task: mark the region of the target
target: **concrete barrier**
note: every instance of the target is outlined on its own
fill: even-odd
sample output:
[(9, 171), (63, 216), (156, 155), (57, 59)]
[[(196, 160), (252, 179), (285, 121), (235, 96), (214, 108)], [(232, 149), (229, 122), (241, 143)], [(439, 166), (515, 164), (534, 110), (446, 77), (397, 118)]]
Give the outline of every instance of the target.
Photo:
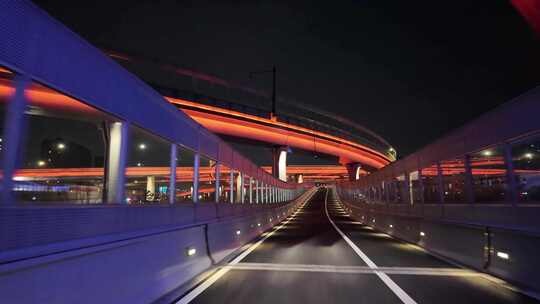
[[(471, 212), (465, 219), (473, 220), (481, 218), (486, 219), (491, 219), (498, 223), (513, 216), (517, 212), (526, 212), (526, 208), (520, 210), (503, 207), (499, 211), (509, 210), (506, 215), (495, 213), (490, 209), (486, 206), (424, 206), (422, 213), (418, 212), (419, 206), (413, 216), (410, 212), (411, 208), (400, 207), (391, 209), (384, 206), (372, 206), (368, 204), (355, 204), (345, 201), (341, 201), (352, 218), (367, 225), (405, 241), (416, 244), (432, 252), (461, 264), (493, 275), (515, 284), (539, 292), (540, 288), (536, 284), (540, 279), (540, 262), (537, 258), (540, 254), (540, 234), (536, 231), (513, 229), (509, 227), (503, 227), (491, 226), (485, 223), (473, 224), (469, 222), (463, 222), (439, 219), (431, 215), (441, 216), (443, 213), (447, 219), (463, 218), (462, 214), (465, 210)], [(528, 211), (534, 211), (528, 216), (524, 216), (530, 225), (530, 218), (537, 214), (537, 208), (530, 207)], [(486, 214), (480, 214), (481, 210), (491, 210)]]
[[(3, 208), (0, 222), (2, 228), (0, 260), (0, 294), (2, 303), (150, 303), (175, 290), (218, 263), (226, 260), (241, 247), (278, 223), (295, 210), (307, 194), (289, 203), (255, 206), (246, 205), (202, 203), (196, 206), (183, 204), (171, 206), (110, 206), (75, 207), (71, 206)], [(15, 235), (4, 235), (12, 231)], [(58, 233), (58, 235), (45, 235), (50, 233)], [(20, 215), (15, 221), (14, 214)]]

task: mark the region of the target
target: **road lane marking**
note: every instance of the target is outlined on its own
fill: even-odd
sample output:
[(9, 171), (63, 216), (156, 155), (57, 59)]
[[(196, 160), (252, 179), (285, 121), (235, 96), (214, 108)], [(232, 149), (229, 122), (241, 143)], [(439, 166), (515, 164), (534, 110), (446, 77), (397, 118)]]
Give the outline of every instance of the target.
[(416, 304), (416, 302), (384, 272), (378, 271), (378, 266), (353, 242), (340, 230), (331, 218), (328, 212), (328, 204), (327, 202), (329, 190), (327, 187), (325, 197), (325, 212), (327, 217), (331, 224), (334, 228), (359, 257), (367, 264), (369, 268), (376, 270), (375, 273), (394, 293), (403, 303), (410, 304)]
[(181, 298), (174, 304), (186, 304), (190, 302), (203, 292), (224, 275), (231, 270), (233, 266), (237, 264), (267, 239), (282, 228), (289, 223), (304, 206), (310, 201), (314, 194), (318, 192), (318, 189), (309, 193), (307, 193), (303, 203), (299, 207), (288, 220), (287, 220), (279, 226), (275, 228), (258, 241), (250, 246), (244, 251), (225, 266), (223, 266), (216, 272), (204, 281)]
[(372, 268), (368, 266), (345, 266), (327, 265), (305, 264), (290, 264), (268, 263), (247, 263), (239, 263), (233, 266), (223, 266), (235, 270), (287, 271), (302, 272), (316, 272), (339, 273), (343, 273), (352, 274), (356, 273), (363, 274), (376, 274), (376, 272), (380, 272), (388, 274), (439, 276), (467, 276), (484, 277), (485, 275), (476, 271), (453, 268), (434, 268), (412, 267), (384, 267)]

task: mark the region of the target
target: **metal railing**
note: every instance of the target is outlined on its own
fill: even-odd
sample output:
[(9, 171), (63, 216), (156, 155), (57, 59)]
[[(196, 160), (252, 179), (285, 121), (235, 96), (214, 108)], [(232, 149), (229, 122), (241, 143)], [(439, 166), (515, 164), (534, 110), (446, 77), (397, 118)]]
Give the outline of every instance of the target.
[(380, 170), (353, 182), (338, 182), (337, 187), (340, 197), (356, 206), (379, 213), (438, 218), (470, 223), (492, 224), (538, 230), (538, 225), (535, 220), (540, 200), (540, 121), (535, 117), (540, 108), (540, 88), (535, 88), (454, 131), (422, 149)]

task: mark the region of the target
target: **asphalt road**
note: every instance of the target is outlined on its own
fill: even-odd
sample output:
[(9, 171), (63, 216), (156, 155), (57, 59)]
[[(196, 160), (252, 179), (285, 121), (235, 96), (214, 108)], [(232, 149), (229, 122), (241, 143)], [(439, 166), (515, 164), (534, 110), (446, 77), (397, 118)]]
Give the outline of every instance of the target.
[(341, 208), (331, 189), (322, 188), (296, 213), (287, 219), (268, 236), (253, 246), (181, 299), (176, 303), (255, 303), (259, 304), (270, 303), (540, 303), (533, 299), (504, 287), (487, 276), (473, 271), (459, 268), (435, 257), (415, 246), (396, 240), (385, 234), (379, 233), (349, 218)]

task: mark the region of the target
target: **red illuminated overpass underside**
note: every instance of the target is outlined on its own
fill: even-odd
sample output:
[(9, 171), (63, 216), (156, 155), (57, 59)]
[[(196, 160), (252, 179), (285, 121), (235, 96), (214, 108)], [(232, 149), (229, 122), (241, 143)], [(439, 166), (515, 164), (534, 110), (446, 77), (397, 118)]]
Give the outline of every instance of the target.
[(216, 133), (270, 143), (276, 145), (289, 146), (305, 150), (337, 156), (342, 164), (351, 163), (362, 163), (378, 169), (390, 163), (390, 159), (382, 153), (363, 145), (325, 133), (282, 122), (274, 119), (269, 119), (225, 109), (174, 98), (166, 97), (171, 103), (180, 106), (183, 111), (206, 128)]
[[(382, 153), (363, 145), (325, 133), (278, 121), (211, 106), (204, 105), (180, 99), (165, 97), (172, 103), (180, 107), (185, 113), (205, 127), (216, 133), (255, 140), (277, 145), (289, 146), (319, 153), (337, 156), (342, 164), (359, 162), (377, 169), (381, 168), (390, 163), (390, 159)], [(31, 104), (48, 109), (56, 109), (65, 111), (83, 113), (87, 115), (99, 115), (98, 111), (74, 99), (41, 86), (34, 84), (25, 93)], [(14, 90), (9, 80), (1, 80), (0, 85), (0, 100), (5, 101), (13, 94)]]

